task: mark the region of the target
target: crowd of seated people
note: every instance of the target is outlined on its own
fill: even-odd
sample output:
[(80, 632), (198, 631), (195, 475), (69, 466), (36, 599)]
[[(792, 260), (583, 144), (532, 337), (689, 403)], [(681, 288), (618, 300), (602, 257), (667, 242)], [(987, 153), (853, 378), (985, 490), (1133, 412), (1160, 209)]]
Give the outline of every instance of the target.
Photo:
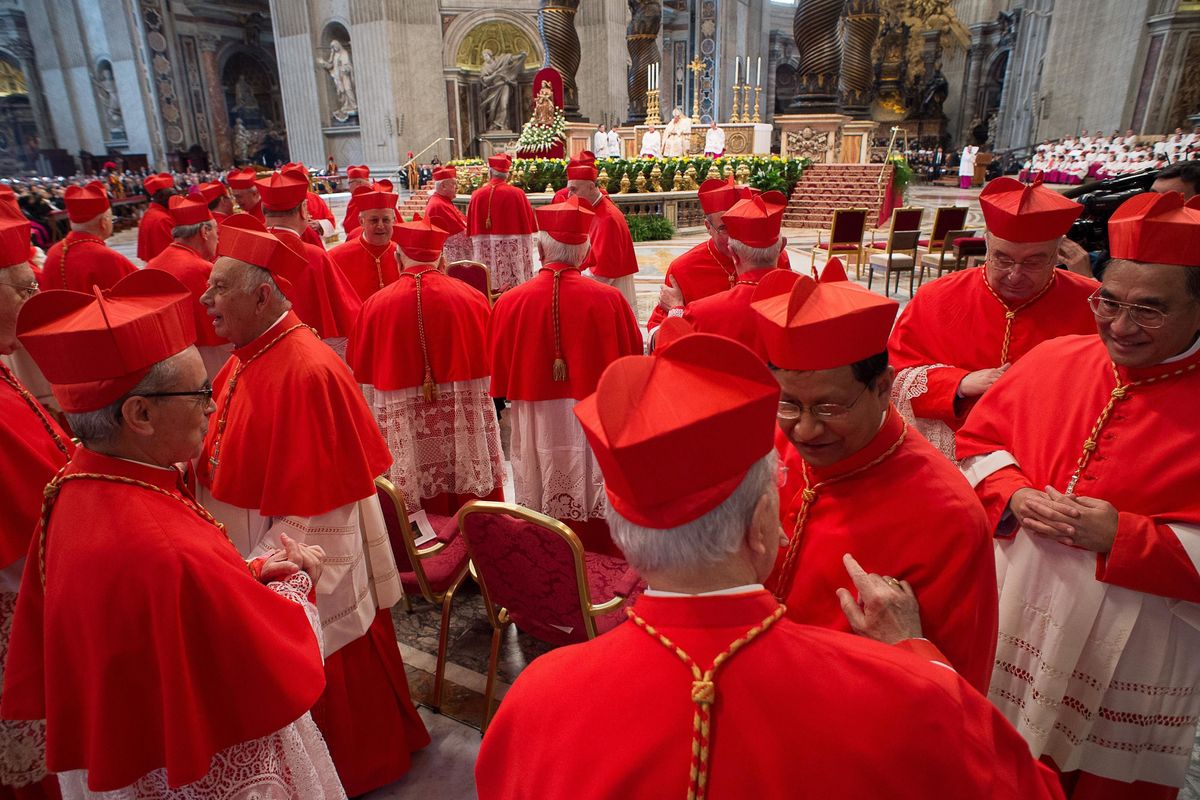
[(1057, 140), (1046, 140), (1036, 147), (1031, 157), (1024, 164), (1019, 176), (1022, 181), (1032, 181), (1039, 177), (1046, 183), (1076, 185), (1088, 181), (1125, 176), (1163, 167), (1179, 161), (1200, 159), (1200, 125), (1190, 134), (1178, 128), (1168, 137), (1140, 136), (1128, 129), (1123, 136), (1117, 130), (1106, 136), (1100, 130), (1092, 134), (1085, 129), (1077, 136), (1070, 136)]

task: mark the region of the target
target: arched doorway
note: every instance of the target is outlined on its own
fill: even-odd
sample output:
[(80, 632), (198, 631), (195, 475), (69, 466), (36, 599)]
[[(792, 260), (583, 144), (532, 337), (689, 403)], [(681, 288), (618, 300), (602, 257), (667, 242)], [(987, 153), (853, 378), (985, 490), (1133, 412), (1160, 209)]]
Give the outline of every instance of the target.
[(278, 161), (286, 161), (288, 157), (278, 76), (272, 60), (263, 53), (252, 49), (239, 47), (225, 54), (220, 72), (235, 163), (252, 162), (272, 166)]

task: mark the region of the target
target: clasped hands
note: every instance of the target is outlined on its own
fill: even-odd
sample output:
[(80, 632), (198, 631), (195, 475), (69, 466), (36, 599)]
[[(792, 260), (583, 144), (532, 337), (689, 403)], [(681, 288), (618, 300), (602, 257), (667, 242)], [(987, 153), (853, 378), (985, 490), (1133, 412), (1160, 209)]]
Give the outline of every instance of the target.
[(1009, 507), (1023, 528), (1032, 533), (1052, 539), (1062, 544), (1101, 553), (1108, 553), (1112, 548), (1118, 525), (1118, 511), (1112, 504), (1100, 499), (1061, 493), (1048, 485), (1044, 491), (1024, 487), (1013, 494)]
[(299, 571), (303, 571), (308, 574), (314, 587), (318, 584), (326, 554), (320, 546), (303, 544), (292, 539), (285, 534), (281, 534), (282, 549), (275, 549), (265, 555), (262, 563), (260, 580), (264, 583), (281, 580)]

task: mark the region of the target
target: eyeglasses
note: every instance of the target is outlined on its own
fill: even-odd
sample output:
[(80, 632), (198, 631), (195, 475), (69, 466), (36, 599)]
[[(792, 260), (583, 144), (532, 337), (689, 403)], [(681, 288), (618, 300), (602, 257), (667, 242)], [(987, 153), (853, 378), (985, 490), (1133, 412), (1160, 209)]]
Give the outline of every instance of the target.
[(1102, 320), (1110, 321), (1115, 320), (1121, 315), (1122, 311), (1126, 312), (1133, 323), (1142, 329), (1155, 329), (1163, 327), (1166, 321), (1167, 313), (1157, 308), (1138, 304), (1128, 303), (1106, 298), (1100, 295), (1100, 290), (1098, 289), (1087, 299), (1095, 317)]
[(39, 292), (39, 284), (35, 279), (27, 284), (18, 284), (6, 281), (0, 281), (0, 284), (7, 285), (16, 289), (21, 296), (26, 299), (31, 298)]
[[(870, 386), (867, 383), (852, 402), (848, 404), (826, 403), (821, 403), (810, 406), (806, 409), (814, 416), (821, 419), (830, 419), (844, 416), (849, 413)], [(791, 422), (800, 420), (806, 408), (802, 405), (781, 400), (778, 404), (777, 415), (778, 420)]]
[(211, 401), (214, 391), (212, 387), (207, 385), (197, 390), (191, 391), (163, 392), (148, 393), (131, 395), (137, 397), (154, 398), (177, 397), (190, 397), (202, 401), (201, 405), (206, 405)]
[(1050, 265), (1052, 258), (1046, 255), (1028, 258), (1018, 262), (1005, 256), (996, 255), (987, 257), (987, 263), (993, 267), (998, 272), (1010, 274), (1018, 271), (1023, 272), (1037, 272)]

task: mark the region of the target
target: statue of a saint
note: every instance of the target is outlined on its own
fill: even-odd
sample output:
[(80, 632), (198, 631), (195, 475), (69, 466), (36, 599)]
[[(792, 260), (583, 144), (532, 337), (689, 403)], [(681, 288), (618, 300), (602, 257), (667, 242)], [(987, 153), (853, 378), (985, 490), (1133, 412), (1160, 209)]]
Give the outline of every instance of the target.
[(357, 103), (351, 56), (349, 52), (341, 42), (335, 39), (330, 42), (330, 54), (328, 60), (317, 58), (316, 63), (322, 68), (327, 71), (336, 91), (339, 106), (333, 113), (333, 118), (339, 122), (345, 122), (352, 116), (357, 116)]
[(495, 56), (490, 49), (485, 49), (482, 54), (483, 62), (480, 73), (480, 79), (482, 86), (482, 103), (484, 115), (485, 131), (508, 130), (508, 110), (512, 95), (516, 88), (517, 77), (524, 64), (527, 55), (525, 52)]
[(113, 139), (123, 139), (125, 135), (122, 111), (111, 67), (106, 65), (97, 70), (97, 76), (92, 79), (99, 99), (104, 110), (105, 122), (109, 135)]
[(260, 109), (252, 87), (244, 74), (239, 76), (234, 88), (235, 100), (234, 111), (256, 112)]
[(536, 125), (549, 126), (554, 122), (556, 107), (554, 103), (553, 90), (549, 81), (543, 80), (539, 91), (534, 100), (532, 119)]
[(251, 155), (250, 150), (254, 143), (254, 136), (244, 125), (242, 119), (238, 117), (235, 123), (233, 134), (234, 143), (239, 162), (245, 162), (249, 160)]

